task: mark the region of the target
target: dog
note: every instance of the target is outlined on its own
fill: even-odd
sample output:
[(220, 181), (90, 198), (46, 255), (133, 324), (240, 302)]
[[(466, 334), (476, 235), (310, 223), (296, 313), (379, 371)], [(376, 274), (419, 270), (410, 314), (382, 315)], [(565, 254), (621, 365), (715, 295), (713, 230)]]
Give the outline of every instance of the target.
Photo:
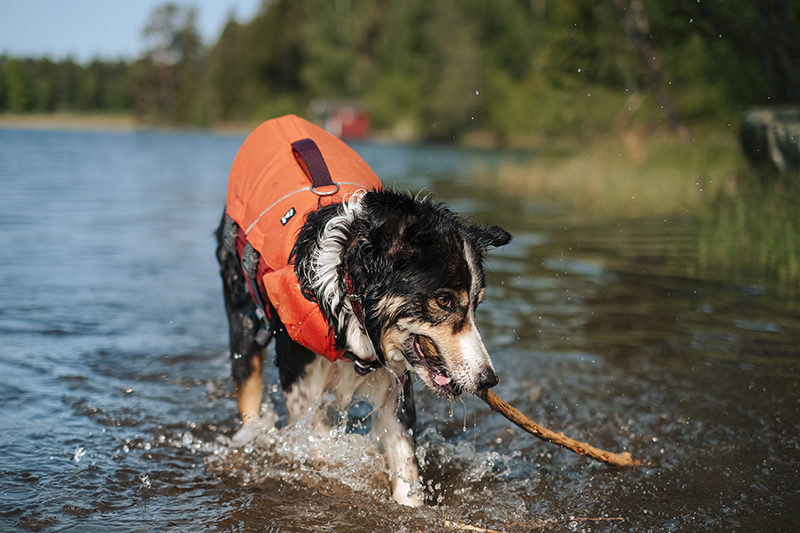
[[(232, 374), (243, 425), (237, 436), (257, 424), (263, 391), (262, 376), (266, 345), (275, 340), (275, 359), (291, 425), (320, 404), (323, 393), (333, 393), (338, 406), (346, 408), (354, 399), (363, 399), (373, 406), (372, 432), (383, 451), (390, 474), (393, 498), (402, 505), (417, 506), (423, 503), (418, 486), (418, 469), (414, 453), (416, 417), (411, 380), (419, 379), (436, 395), (448, 399), (494, 387), (499, 379), (476, 325), (475, 310), (485, 296), (483, 261), (487, 249), (507, 244), (511, 237), (503, 228), (465, 221), (440, 203), (383, 188), (371, 169), (343, 142), (296, 115), (266, 121), (249, 136), (237, 155), (230, 173), (225, 215), (217, 231), (217, 250), (229, 327)], [(323, 415), (313, 419), (318, 431), (327, 431)]]

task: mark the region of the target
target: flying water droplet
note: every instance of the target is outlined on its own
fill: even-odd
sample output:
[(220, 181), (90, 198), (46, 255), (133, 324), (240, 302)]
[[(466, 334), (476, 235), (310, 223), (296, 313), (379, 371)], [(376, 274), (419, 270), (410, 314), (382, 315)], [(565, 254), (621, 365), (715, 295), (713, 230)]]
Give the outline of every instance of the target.
[(75, 449), (74, 452), (73, 457), (73, 461), (78, 462), (83, 458), (86, 453), (86, 449), (78, 445)]

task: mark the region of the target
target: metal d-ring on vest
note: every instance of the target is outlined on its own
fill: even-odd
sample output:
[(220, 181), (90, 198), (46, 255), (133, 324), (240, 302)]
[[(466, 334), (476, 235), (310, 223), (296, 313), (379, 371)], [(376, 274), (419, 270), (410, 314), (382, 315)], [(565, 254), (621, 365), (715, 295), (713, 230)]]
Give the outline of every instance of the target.
[[(334, 195), (339, 189), (339, 184), (333, 181), (323, 157), (314, 141), (310, 139), (303, 139), (292, 143), (293, 154), (298, 162), (312, 182), (311, 191), (320, 196)], [(346, 272), (347, 295), (360, 326), (366, 332), (361, 297), (355, 293), (352, 281)], [(366, 375), (374, 370), (383, 366), (378, 360), (371, 361), (362, 359), (348, 350), (343, 357), (353, 362), (356, 373), (362, 376)], [(336, 186), (332, 191), (320, 191), (319, 187)]]

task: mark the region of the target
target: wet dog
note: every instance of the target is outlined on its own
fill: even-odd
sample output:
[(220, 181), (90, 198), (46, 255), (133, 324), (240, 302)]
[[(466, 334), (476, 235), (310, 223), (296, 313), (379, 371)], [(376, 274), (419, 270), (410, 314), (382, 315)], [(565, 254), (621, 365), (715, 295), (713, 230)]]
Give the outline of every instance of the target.
[[(249, 252), (245, 243), (257, 232), (225, 214), (217, 232), (217, 256), (220, 264), (229, 326), (233, 376), (245, 432), (259, 416), (262, 393), (262, 373), (266, 342), (275, 337), (275, 358), (291, 424), (320, 404), (323, 394), (332, 392), (341, 408), (360, 398), (373, 405), (372, 431), (384, 453), (390, 473), (394, 500), (404, 505), (421, 505), (414, 448), (415, 413), (411, 380), (419, 379), (438, 396), (449, 399), (493, 387), (499, 380), (475, 322), (475, 311), (485, 295), (483, 260), (486, 250), (509, 242), (510, 234), (496, 226), (485, 226), (466, 221), (440, 203), (376, 187), (325, 201), (321, 195), (298, 223), (299, 230), (289, 237), (286, 278), (299, 287), (297, 302), (277, 302), (279, 290), (270, 292), (270, 266), (263, 263), (264, 250), (282, 236), (265, 233), (262, 255), (255, 258), (258, 268), (247, 265)], [(297, 332), (312, 320), (289, 318), (299, 306), (309, 305), (324, 318), (326, 330), (315, 334), (332, 347), (327, 351), (308, 345)], [(323, 161), (335, 159), (322, 145), (328, 140), (313, 130)], [(279, 208), (280, 220), (297, 216), (298, 208)], [(294, 152), (295, 159), (307, 175), (310, 167)], [(318, 416), (313, 423), (325, 431), (324, 416)], [(242, 202), (258, 201), (242, 193)], [(266, 211), (258, 207), (260, 224)], [(237, 174), (235, 162), (229, 187)], [(232, 212), (230, 190), (227, 211)], [(275, 202), (261, 199), (269, 206)]]

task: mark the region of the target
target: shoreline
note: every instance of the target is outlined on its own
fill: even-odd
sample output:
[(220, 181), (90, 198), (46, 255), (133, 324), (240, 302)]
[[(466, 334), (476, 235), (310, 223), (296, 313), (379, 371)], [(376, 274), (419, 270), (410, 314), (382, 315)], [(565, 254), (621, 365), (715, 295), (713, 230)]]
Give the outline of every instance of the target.
[[(247, 136), (260, 124), (261, 120), (221, 122), (205, 127), (187, 125), (179, 126), (164, 124), (151, 124), (139, 122), (132, 114), (119, 114), (56, 112), (52, 113), (0, 113), (0, 129), (15, 129), (26, 130), (124, 133), (142, 131), (177, 132), (182, 133), (203, 132), (226, 136)], [(496, 141), (481, 133), (473, 133), (461, 142), (453, 142), (453, 146), (480, 149), (503, 149)], [(417, 137), (397, 138), (388, 131), (375, 130), (366, 140), (382, 143), (404, 144), (409, 143), (415, 144), (423, 141)], [(505, 148), (534, 150), (533, 146), (523, 148), (512, 144)]]
[(6, 113), (0, 115), (0, 129), (42, 130), (59, 131), (124, 133), (142, 131), (185, 132), (209, 132), (221, 135), (248, 135), (256, 125), (242, 123), (238, 124), (227, 123), (209, 127), (180, 127), (139, 123), (132, 114), (87, 114), (63, 112), (58, 113), (14, 114)]
[(6, 113), (0, 115), (0, 128), (9, 129), (76, 131), (113, 131), (126, 132), (147, 129), (136, 122), (132, 115), (90, 114), (66, 113), (38, 114), (14, 114)]

